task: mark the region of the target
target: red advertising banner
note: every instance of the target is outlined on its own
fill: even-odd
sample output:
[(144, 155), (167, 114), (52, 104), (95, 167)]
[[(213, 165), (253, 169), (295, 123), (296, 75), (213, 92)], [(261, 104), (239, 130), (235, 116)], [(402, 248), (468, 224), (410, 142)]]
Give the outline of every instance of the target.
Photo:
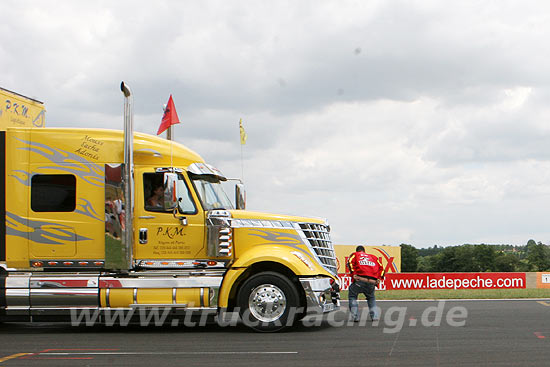
[[(442, 289), (497, 289), (526, 288), (526, 273), (388, 273), (380, 284), (377, 289), (382, 290)], [(339, 274), (341, 289), (347, 290), (352, 280), (349, 274)]]

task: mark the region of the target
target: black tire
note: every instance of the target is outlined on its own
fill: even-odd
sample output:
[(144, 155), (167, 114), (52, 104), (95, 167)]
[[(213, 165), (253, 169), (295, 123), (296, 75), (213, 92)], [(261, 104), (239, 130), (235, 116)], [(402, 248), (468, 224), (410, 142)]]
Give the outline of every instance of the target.
[(302, 310), (299, 309), (300, 303), (298, 293), (293, 283), (287, 277), (275, 272), (263, 272), (253, 276), (245, 281), (239, 290), (237, 297), (237, 304), (242, 321), (247, 326), (257, 331), (264, 332), (272, 332), (279, 331), (285, 328), (293, 325)]

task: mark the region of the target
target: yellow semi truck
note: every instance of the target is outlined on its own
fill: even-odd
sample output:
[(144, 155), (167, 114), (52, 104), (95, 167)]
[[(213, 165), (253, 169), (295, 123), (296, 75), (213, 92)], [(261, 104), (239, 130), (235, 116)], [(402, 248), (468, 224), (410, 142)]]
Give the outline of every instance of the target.
[(218, 315), (226, 311), (238, 311), (246, 324), (260, 331), (277, 331), (310, 313), (330, 312), (339, 308), (336, 259), (326, 220), (311, 218), (269, 214), (244, 210), (244, 190), (241, 183), (236, 184), (235, 208), (220, 184), (227, 179), (219, 170), (208, 164), (195, 152), (178, 143), (133, 131), (132, 94), (124, 82), (121, 87), (125, 97), (125, 131), (99, 129), (3, 127), (0, 132), (0, 150), (4, 153), (0, 163), (1, 200), (0, 207), (0, 318), (5, 321), (33, 321), (68, 320), (78, 312), (95, 312), (100, 317), (114, 310), (131, 312), (151, 308), (169, 309), (171, 318), (193, 313)]

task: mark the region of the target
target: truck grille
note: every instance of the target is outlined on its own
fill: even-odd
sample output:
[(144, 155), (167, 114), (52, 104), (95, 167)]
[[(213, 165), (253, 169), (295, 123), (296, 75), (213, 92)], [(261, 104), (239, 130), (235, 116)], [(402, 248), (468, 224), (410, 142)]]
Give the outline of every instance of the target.
[(337, 274), (337, 263), (333, 245), (329, 233), (328, 226), (312, 223), (299, 223), (300, 227), (307, 241), (307, 243), (323, 267), (329, 272), (335, 275)]

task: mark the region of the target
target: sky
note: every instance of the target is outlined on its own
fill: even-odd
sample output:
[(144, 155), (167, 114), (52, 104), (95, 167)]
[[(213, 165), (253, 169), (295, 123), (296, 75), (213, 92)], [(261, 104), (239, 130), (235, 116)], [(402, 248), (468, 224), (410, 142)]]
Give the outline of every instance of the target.
[[(245, 177), (248, 210), (327, 218), (335, 244), (442, 246), (476, 243), (525, 245), (530, 238), (550, 244), (550, 41), (550, 2), (544, 1), (230, 1), (49, 1), (3, 0), (0, 15), (0, 86), (45, 102), (47, 127), (123, 128), (123, 98), (118, 85), (124, 80), (134, 93), (135, 130), (156, 135), (163, 107), (172, 93), (181, 122), (174, 130), (175, 140), (189, 147), (230, 177)], [(238, 123), (241, 118), (249, 138), (241, 148)]]

